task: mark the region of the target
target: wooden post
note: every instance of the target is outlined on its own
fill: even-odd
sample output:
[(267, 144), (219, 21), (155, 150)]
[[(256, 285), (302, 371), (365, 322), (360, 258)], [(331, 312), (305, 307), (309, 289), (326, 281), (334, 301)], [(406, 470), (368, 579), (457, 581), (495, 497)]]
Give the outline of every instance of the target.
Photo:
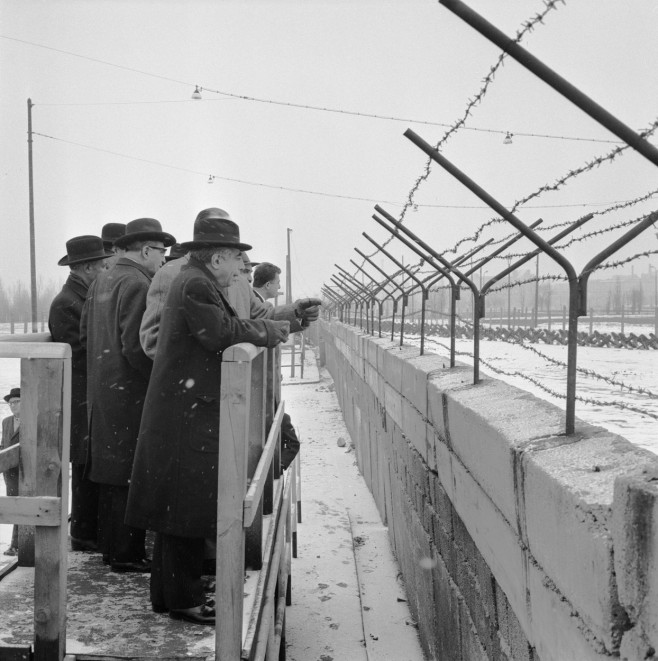
[(625, 314), (624, 305), (622, 302), (621, 307), (621, 328), (620, 330), (621, 334), (624, 334), (625, 322)]
[(216, 603), (216, 660), (221, 661), (235, 661), (240, 658), (242, 642), (244, 555), (243, 505), (247, 481), (247, 454), (249, 431), (249, 413), (251, 402), (251, 361), (257, 352), (254, 346), (243, 344), (231, 346), (223, 353), (220, 406), (220, 421), (218, 467), (218, 488), (223, 497), (218, 498), (217, 527), (216, 594), (221, 596)]
[(589, 334), (592, 335), (593, 333), (593, 316), (594, 312), (593, 307), (590, 307), (590, 311), (589, 328)]
[(567, 309), (565, 305), (563, 305), (563, 310), (562, 329), (565, 330), (566, 328)]
[(35, 555), (36, 564), (34, 590), (35, 608), (35, 638), (34, 661), (50, 661), (64, 659), (66, 639), (66, 593), (68, 538), (68, 479), (70, 431), (71, 367), (70, 360), (45, 359), (34, 361), (39, 364), (40, 377), (38, 381), (37, 405), (36, 468), (36, 496), (54, 496), (60, 498), (60, 525), (56, 527), (50, 526), (36, 526)]
[(552, 321), (551, 311), (550, 306), (547, 310), (548, 320), (548, 331), (552, 330), (551, 329)]
[[(261, 351), (257, 357), (252, 361), (251, 374), (251, 404), (249, 413), (247, 477), (250, 481), (253, 477), (264, 447), (266, 436), (265, 420), (266, 414), (267, 351)], [(261, 569), (263, 561), (262, 554), (262, 514), (263, 510), (262, 499), (258, 506), (258, 511), (251, 526), (245, 530), (245, 564), (255, 570)]]

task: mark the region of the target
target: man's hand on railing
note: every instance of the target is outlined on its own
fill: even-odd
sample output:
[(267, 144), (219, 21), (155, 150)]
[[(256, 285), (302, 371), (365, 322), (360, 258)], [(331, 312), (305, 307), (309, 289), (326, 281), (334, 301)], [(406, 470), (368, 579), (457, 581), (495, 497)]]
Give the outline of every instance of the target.
[(290, 321), (276, 321), (272, 320), (267, 322), (269, 327), (268, 338), (268, 346), (273, 347), (288, 340), (290, 330)]
[(319, 318), (319, 308), (322, 303), (321, 299), (315, 298), (303, 298), (305, 299), (300, 299), (295, 302), (295, 314), (301, 321), (303, 326), (307, 326)]

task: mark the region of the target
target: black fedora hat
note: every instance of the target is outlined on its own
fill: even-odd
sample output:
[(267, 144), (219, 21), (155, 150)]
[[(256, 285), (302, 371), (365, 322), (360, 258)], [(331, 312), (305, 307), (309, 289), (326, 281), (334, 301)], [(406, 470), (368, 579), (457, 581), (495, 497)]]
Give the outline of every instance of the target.
[(143, 241), (147, 240), (162, 241), (165, 247), (172, 246), (176, 241), (175, 237), (170, 234), (163, 231), (161, 224), (158, 220), (150, 218), (141, 218), (130, 221), (126, 226), (125, 233), (113, 242), (116, 247), (123, 248), (136, 241)]
[(103, 244), (106, 249), (111, 249), (117, 239), (124, 235), (126, 230), (126, 224), (122, 223), (107, 223), (102, 228), (101, 237), (103, 241)]
[(206, 247), (230, 247), (243, 251), (250, 250), (253, 246), (240, 242), (239, 228), (237, 224), (232, 221), (228, 212), (218, 208), (208, 208), (199, 212), (194, 224), (193, 238), (191, 242), (182, 243), (181, 246), (184, 250), (188, 250)]
[(181, 258), (187, 254), (187, 250), (184, 250), (179, 243), (175, 243), (170, 249), (169, 254), (165, 256), (165, 261), (168, 262), (177, 259)]
[(83, 235), (75, 237), (66, 242), (67, 254), (58, 261), (58, 265), (62, 266), (66, 266), (99, 260), (114, 254), (104, 248), (103, 240), (99, 237), (91, 235)]
[(22, 397), (21, 396), (20, 388), (16, 387), (18, 388), (12, 388), (8, 394), (4, 396), (4, 400), (8, 403), (10, 399), (18, 398)]

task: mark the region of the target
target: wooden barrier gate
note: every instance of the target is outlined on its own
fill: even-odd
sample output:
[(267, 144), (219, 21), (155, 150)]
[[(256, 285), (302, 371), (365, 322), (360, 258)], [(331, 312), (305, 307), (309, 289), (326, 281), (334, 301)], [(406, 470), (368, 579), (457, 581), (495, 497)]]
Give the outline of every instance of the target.
[(64, 658), (66, 635), (66, 606), (69, 444), (71, 383), (71, 350), (69, 345), (46, 342), (43, 335), (27, 336), (15, 342), (5, 336), (0, 343), (0, 358), (21, 358), (21, 418), (20, 445), (0, 452), (0, 472), (20, 466), (19, 497), (0, 497), (0, 523), (31, 527), (19, 529), (19, 550), (18, 565), (35, 566), (34, 593), (34, 660), (49, 661)]

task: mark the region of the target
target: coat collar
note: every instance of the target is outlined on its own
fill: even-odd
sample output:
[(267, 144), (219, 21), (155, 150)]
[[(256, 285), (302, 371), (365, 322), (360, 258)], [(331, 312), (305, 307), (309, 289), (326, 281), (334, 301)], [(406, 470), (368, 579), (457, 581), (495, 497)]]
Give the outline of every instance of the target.
[(115, 266), (127, 266), (135, 268), (142, 273), (151, 281), (153, 276), (150, 274), (144, 266), (136, 262), (131, 259), (124, 257), (120, 257), (116, 262)]
[(204, 276), (209, 279), (218, 293), (224, 305), (236, 318), (238, 314), (228, 300), (228, 298), (224, 290), (219, 285), (207, 266), (203, 263), (190, 256), (188, 263), (183, 266), (181, 270), (186, 270), (190, 268), (195, 268), (202, 272)]
[(86, 297), (89, 287), (82, 279), (79, 275), (74, 272), (72, 272), (68, 277), (65, 284), (67, 286), (77, 295), (84, 299)]

